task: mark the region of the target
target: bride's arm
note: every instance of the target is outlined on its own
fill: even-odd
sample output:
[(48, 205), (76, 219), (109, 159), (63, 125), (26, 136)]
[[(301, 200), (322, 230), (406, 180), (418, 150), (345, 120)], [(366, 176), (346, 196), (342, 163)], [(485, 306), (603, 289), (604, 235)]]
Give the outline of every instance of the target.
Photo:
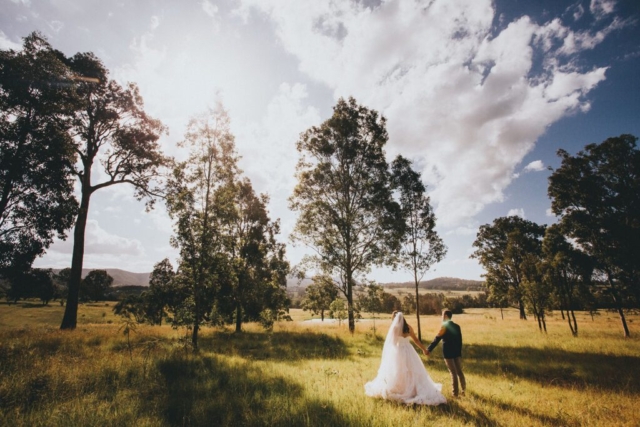
[(416, 345), (420, 348), (425, 355), (427, 355), (427, 351), (424, 345), (423, 345), (415, 334), (413, 329), (410, 324), (409, 327), (409, 334), (412, 339)]

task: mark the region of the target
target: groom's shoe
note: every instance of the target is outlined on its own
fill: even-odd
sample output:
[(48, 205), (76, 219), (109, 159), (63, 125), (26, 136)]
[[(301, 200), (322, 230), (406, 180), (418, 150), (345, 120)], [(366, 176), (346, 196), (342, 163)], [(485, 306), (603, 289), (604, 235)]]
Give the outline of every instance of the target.
[(462, 390), (460, 394), (460, 396), (464, 397), (466, 394), (465, 395), (465, 390)]

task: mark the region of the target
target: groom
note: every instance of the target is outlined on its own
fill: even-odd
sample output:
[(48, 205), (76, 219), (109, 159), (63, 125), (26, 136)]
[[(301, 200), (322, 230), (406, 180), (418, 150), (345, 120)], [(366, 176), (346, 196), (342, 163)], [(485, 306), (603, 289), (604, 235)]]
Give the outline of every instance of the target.
[(466, 382), (462, 368), (461, 356), (462, 344), (462, 336), (460, 326), (456, 324), (451, 320), (452, 312), (446, 309), (442, 311), (442, 318), (443, 322), (440, 330), (433, 341), (428, 348), (426, 354), (429, 355), (442, 339), (443, 343), (443, 351), (444, 359), (451, 376), (452, 382), (452, 387), (454, 398), (459, 395), (458, 380), (461, 386), (461, 395), (465, 396)]

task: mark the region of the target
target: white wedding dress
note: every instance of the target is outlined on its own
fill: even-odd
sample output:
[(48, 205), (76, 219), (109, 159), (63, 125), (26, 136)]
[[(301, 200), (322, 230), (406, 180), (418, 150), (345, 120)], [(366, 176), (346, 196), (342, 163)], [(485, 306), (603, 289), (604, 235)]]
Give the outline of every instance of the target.
[(446, 398), (441, 394), (442, 384), (434, 383), (425, 368), (422, 361), (410, 342), (410, 338), (402, 335), (404, 320), (402, 313), (397, 313), (390, 327), (384, 344), (381, 361), (377, 377), (373, 380), (365, 384), (365, 392), (368, 396), (397, 401), (408, 404), (436, 405), (446, 403)]

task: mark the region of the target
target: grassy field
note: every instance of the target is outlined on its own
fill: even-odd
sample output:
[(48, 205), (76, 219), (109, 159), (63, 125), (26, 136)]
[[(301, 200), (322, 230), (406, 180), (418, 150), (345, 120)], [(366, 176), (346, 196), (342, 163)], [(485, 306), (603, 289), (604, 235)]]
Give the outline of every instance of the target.
[[(130, 334), (131, 344), (122, 332), (120, 322), (104, 304), (80, 306), (78, 328), (71, 333), (57, 330), (63, 308), (0, 304), (0, 425), (23, 426), (225, 426), (373, 426), (408, 425), (595, 426), (640, 425), (640, 414), (637, 407), (640, 390), (640, 316), (629, 316), (632, 339), (623, 339), (617, 315), (604, 312), (593, 321), (589, 316), (579, 315), (580, 337), (572, 338), (568, 328), (557, 313), (549, 319), (549, 334), (540, 334), (534, 321), (519, 321), (516, 312), (507, 310), (503, 321), (498, 310), (473, 310), (453, 318), (462, 326), (465, 341), (464, 360), (468, 386), (467, 396), (436, 407), (407, 406), (365, 397), (362, 385), (375, 377), (389, 320), (376, 320), (377, 335), (372, 334), (372, 322), (358, 322), (355, 335), (350, 335), (345, 325), (305, 323), (311, 317), (307, 312), (293, 311), (294, 322), (277, 323), (273, 332), (265, 332), (255, 324), (246, 325), (242, 334), (235, 334), (229, 329), (206, 329), (201, 336), (201, 351), (194, 355), (183, 343), (184, 330), (142, 326)], [(439, 348), (424, 364), (434, 380), (444, 383), (444, 396), (451, 397), (448, 376)], [(428, 338), (439, 328), (439, 317), (424, 317), (422, 328)]]

